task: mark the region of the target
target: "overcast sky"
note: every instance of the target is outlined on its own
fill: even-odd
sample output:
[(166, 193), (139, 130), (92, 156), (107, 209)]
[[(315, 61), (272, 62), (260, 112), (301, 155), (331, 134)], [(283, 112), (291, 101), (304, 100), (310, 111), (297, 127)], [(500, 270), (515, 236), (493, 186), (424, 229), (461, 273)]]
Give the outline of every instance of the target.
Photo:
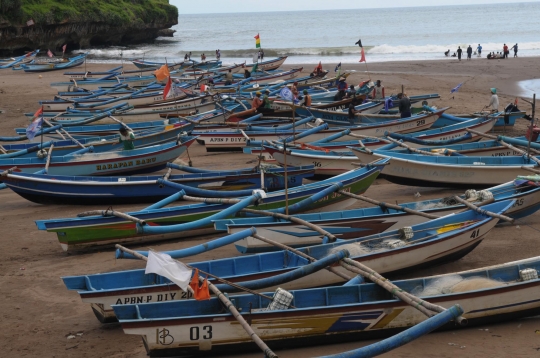
[(457, 5), (507, 3), (536, 2), (533, 0), (424, 0), (382, 0), (370, 1), (348, 0), (242, 0), (206, 0), (200, 3), (192, 0), (169, 0), (171, 4), (177, 6), (180, 14), (213, 13), (222, 13), (284, 11), (313, 10), (326, 10), (349, 9), (397, 7), (426, 6)]

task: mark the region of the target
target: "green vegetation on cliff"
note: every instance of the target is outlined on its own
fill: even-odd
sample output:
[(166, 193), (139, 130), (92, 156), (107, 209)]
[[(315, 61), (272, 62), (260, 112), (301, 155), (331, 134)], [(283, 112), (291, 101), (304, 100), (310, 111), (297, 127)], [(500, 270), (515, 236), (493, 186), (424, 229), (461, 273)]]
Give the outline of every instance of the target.
[(32, 18), (36, 25), (48, 25), (79, 22), (84, 23), (103, 23), (114, 26), (129, 26), (153, 23), (176, 23), (178, 16), (178, 8), (169, 4), (168, 0), (0, 0), (0, 23), (7, 20), (13, 25), (23, 25)]

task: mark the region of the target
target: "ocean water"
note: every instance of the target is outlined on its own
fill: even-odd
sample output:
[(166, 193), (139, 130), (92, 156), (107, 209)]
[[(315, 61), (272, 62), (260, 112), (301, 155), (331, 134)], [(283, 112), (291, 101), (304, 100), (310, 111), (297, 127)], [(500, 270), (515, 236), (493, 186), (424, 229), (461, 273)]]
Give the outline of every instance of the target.
[(220, 48), (223, 63), (250, 62), (256, 50), (254, 36), (259, 33), (266, 58), (288, 55), (287, 64), (302, 63), (358, 63), (360, 56), (359, 48), (354, 42), (362, 40), (368, 62), (444, 59), (444, 51), (450, 49), (453, 54), (459, 45), (464, 49), (470, 44), (475, 50), (479, 43), (483, 46), (484, 57), (489, 51), (501, 51), (504, 42), (510, 47), (518, 42), (520, 56), (540, 56), (540, 2), (530, 3), (454, 6), (415, 7), (409, 8), (343, 10), (216, 14), (198, 14), (180, 15), (178, 24), (172, 28), (177, 31), (173, 38), (158, 38), (154, 44), (125, 47), (90, 49), (93, 60), (117, 62), (122, 52), (123, 59), (140, 58), (172, 62), (182, 60), (185, 53), (191, 51), (194, 58), (198, 60), (203, 52), (209, 60), (215, 58), (215, 50)]

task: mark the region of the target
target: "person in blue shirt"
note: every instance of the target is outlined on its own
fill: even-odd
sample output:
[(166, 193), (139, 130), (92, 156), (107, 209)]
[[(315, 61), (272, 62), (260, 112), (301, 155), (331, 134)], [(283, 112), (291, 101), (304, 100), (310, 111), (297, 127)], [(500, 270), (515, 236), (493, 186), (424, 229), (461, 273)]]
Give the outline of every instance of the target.
[(478, 57), (481, 57), (482, 47), (479, 43), (477, 49)]
[(511, 49), (515, 50), (514, 51), (514, 58), (519, 57), (517, 56), (518, 50), (518, 44), (516, 43)]

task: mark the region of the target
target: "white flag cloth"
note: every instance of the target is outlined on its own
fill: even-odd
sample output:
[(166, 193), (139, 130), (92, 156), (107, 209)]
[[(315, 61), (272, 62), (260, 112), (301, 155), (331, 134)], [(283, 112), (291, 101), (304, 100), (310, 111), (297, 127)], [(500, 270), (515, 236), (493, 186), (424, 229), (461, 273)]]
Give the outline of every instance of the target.
[(257, 63), (258, 61), (259, 55), (258, 53), (254, 53), (252, 59), (253, 63)]
[(171, 258), (171, 255), (149, 251), (145, 274), (154, 273), (166, 277), (179, 286), (183, 291), (187, 291), (192, 274), (192, 270), (188, 268), (183, 264)]

